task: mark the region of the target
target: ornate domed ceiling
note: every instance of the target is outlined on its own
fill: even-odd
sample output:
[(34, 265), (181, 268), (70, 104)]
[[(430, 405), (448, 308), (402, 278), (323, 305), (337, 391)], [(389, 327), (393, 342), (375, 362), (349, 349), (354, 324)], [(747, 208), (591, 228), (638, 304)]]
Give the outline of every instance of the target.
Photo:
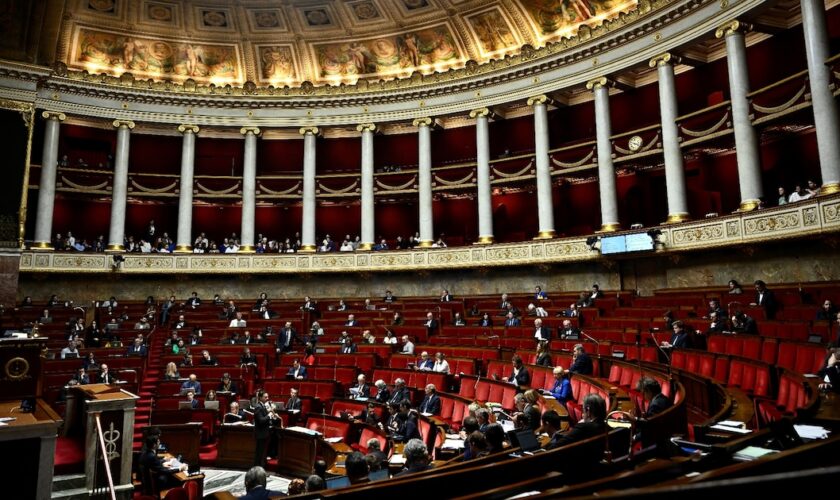
[(575, 36), (582, 27), (588, 30), (636, 9), (638, 0), (196, 0), (182, 1), (152, 0), (67, 0), (65, 14), (61, 23), (57, 58), (71, 68), (116, 75), (129, 72), (136, 78), (240, 85), (250, 80), (258, 85), (295, 86), (307, 81), (317, 84), (354, 83), (360, 79), (390, 79), (463, 67), (469, 60), (480, 63), (517, 53), (525, 44), (537, 48), (565, 37)]

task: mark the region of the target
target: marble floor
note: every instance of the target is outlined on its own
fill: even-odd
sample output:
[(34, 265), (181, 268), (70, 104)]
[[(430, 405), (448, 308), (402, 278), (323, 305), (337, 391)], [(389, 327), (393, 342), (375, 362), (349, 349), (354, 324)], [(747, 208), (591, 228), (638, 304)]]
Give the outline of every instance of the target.
[[(223, 491), (229, 491), (236, 497), (241, 496), (245, 494), (244, 477), (246, 472), (240, 471), (206, 468), (204, 468), (200, 471), (205, 474), (204, 485), (204, 495), (209, 495), (216, 492)], [(291, 480), (278, 476), (269, 474), (267, 485), (268, 490), (283, 492), (284, 495), (288, 490), (288, 486)]]

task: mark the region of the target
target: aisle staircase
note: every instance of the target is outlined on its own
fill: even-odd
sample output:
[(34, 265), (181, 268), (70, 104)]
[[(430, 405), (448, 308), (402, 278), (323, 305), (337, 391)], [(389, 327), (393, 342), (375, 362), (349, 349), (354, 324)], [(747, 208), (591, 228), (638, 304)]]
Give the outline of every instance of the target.
[(169, 336), (159, 327), (150, 335), (147, 364), (142, 380), (139, 385), (138, 395), (140, 398), (136, 404), (133, 445), (133, 450), (138, 451), (142, 446), (143, 435), (142, 430), (150, 425), (150, 420), (153, 403), (153, 397), (156, 393), (156, 389), (163, 375), (165, 368), (162, 363), (165, 346), (165, 339)]

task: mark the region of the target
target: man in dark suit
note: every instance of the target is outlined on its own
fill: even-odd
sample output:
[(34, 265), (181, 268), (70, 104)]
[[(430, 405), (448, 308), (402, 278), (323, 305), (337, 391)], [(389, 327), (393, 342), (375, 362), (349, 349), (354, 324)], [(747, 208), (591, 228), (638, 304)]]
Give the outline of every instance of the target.
[(549, 327), (543, 326), (543, 322), (541, 318), (536, 318), (534, 321), (534, 338), (537, 342), (544, 341), (551, 341), (551, 332)]
[(511, 374), (507, 379), (507, 381), (521, 387), (530, 385), (531, 379), (530, 374), (524, 364), (522, 358), (518, 355), (513, 355), (512, 360), (513, 368)]
[(187, 306), (193, 309), (197, 308), (201, 303), (201, 301), (197, 294), (198, 293), (194, 291), (191, 296), (186, 302)]
[(357, 378), (357, 384), (349, 389), (350, 391), (352, 399), (368, 399), (370, 396), (370, 387), (366, 382), (366, 378), (364, 374), (360, 374)]
[(248, 347), (245, 347), (240, 357), (240, 366), (257, 366), (257, 357), (252, 353)]
[(600, 435), (605, 435), (606, 431), (606, 405), (604, 400), (599, 394), (589, 394), (583, 398), (582, 407), (582, 419), (570, 430), (564, 433), (555, 434), (545, 449), (552, 449)]
[(436, 393), (436, 388), (434, 384), (428, 384), (425, 388), (425, 396), (419, 407), (419, 411), (421, 414), (434, 415), (439, 415), (441, 410), (441, 402), (440, 398)]
[(562, 326), (558, 332), (561, 339), (571, 338), (572, 339), (578, 339), (580, 335), (579, 329), (573, 326), (571, 320), (565, 319), (562, 324)]
[[(173, 477), (174, 473), (187, 468), (187, 464), (181, 464), (178, 470), (171, 470), (169, 461), (165, 461), (161, 458), (157, 456), (157, 451), (160, 445), (159, 436), (156, 434), (150, 434), (145, 439), (145, 450), (141, 455), (139, 461), (140, 468), (145, 471), (140, 475), (144, 480), (153, 476), (157, 485), (158, 490), (161, 490), (175, 487), (179, 485), (179, 481)], [(151, 485), (144, 484), (144, 488), (151, 492)]]
[(573, 363), (569, 370), (570, 372), (585, 375), (593, 375), (593, 364), (591, 359), (585, 351), (582, 344), (577, 344), (574, 346)]
[(107, 364), (100, 364), (100, 372), (98, 378), (98, 382), (104, 384), (112, 384), (116, 383), (116, 377), (110, 373)]
[(296, 332), (291, 323), (292, 322), (286, 322), (283, 328), (278, 331), (276, 342), (276, 351), (281, 354), (290, 350), (293, 341), (299, 342)]
[(394, 382), (395, 387), (393, 392), (388, 402), (390, 404), (399, 404), (403, 401), (410, 401), (410, 394), (408, 389), (406, 386), (405, 380), (401, 378), (397, 378)]
[(432, 371), (434, 367), (434, 361), (429, 355), (427, 351), (423, 351), (420, 358), (417, 363), (415, 367), (416, 370), (425, 371)]
[(441, 294), (441, 299), (440, 297), (441, 302), (451, 302), (453, 299), (452, 295), (450, 294), (448, 290), (444, 289)]
[(302, 401), (298, 395), (298, 390), (294, 388), (290, 388), (290, 396), (286, 404), (286, 410), (301, 410), (302, 406)]
[(779, 308), (774, 293), (766, 287), (766, 283), (761, 280), (757, 280), (754, 282), (755, 290), (755, 297), (753, 305), (761, 306), (765, 311), (766, 319), (774, 319), (776, 311)]
[(428, 312), (426, 316), (426, 320), (423, 325), (426, 327), (428, 335), (433, 335), (437, 332), (438, 328), (438, 321), (434, 317), (433, 312)]
[(829, 391), (840, 392), (840, 348), (835, 348), (828, 357), (823, 367), (818, 374), (820, 376), (822, 381), (819, 385), (820, 390)]
[(660, 383), (654, 379), (647, 376), (640, 378), (635, 389), (640, 392), (647, 403), (647, 408), (636, 408), (637, 414), (635, 418), (638, 432), (634, 439), (640, 439), (645, 447), (654, 444), (654, 440), (650, 433), (649, 419), (656, 415), (661, 413), (672, 406), (671, 400), (662, 393)]
[(514, 312), (508, 312), (506, 316), (504, 327), (516, 327), (521, 326), (521, 322), (519, 318), (516, 317), (513, 313)]
[(592, 286), (592, 290), (590, 295), (590, 299), (594, 301), (595, 300), (600, 299), (604, 297), (604, 293), (600, 290), (600, 288), (598, 284), (593, 284)]
[(354, 314), (349, 314), (344, 326), (352, 327), (359, 326), (359, 324), (356, 320)]
[(248, 470), (244, 478), (246, 491), (246, 495), (238, 497), (238, 500), (267, 500), (272, 497), (284, 495), (281, 492), (268, 490), (266, 487), (267, 481), (266, 473), (263, 467), (259, 466), (255, 466)]
[(295, 359), (292, 366), (287, 373), (286, 376), (295, 380), (305, 380), (307, 377), (307, 371), (305, 367), (301, 365), (299, 360)]
[(385, 295), (383, 298), (384, 302), (389, 304), (395, 302), (397, 299), (397, 297), (393, 295), (391, 291), (390, 290), (386, 290)]
[(341, 351), (342, 354), (353, 354), (357, 352), (357, 347), (355, 343), (353, 342), (352, 338), (348, 338), (350, 339), (342, 346)]
[(223, 419), (223, 423), (234, 423), (243, 422), (245, 419), (245, 415), (244, 411), (240, 409), (239, 403), (236, 401), (232, 401), (229, 405), (229, 411), (224, 415)]
[(309, 296), (305, 296), (303, 305), (301, 306), (301, 310), (311, 313), (315, 313), (317, 309), (316, 304)]
[(148, 353), (145, 345), (143, 345), (143, 340), (140, 338), (136, 338), (133, 345), (128, 349), (127, 356), (144, 356)]
[(270, 413), (268, 408), (269, 400), (269, 394), (264, 391), (260, 391), (257, 396), (258, 401), (254, 409), (254, 429), (256, 444), (254, 461), (256, 465), (264, 466), (266, 462), (267, 450), (270, 435), (271, 419)]
[(677, 320), (672, 324), (673, 332), (670, 342), (665, 344), (664, 347), (675, 348), (692, 348), (692, 341), (691, 336), (681, 320)]

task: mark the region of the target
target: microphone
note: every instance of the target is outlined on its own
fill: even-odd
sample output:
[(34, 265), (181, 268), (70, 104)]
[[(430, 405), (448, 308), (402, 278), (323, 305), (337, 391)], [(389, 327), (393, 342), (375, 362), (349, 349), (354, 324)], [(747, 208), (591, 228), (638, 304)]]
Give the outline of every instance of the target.
[(654, 343), (666, 359), (668, 363), (669, 377), (670, 375), (671, 363), (671, 359), (669, 355), (667, 353), (657, 341), (655, 336), (651, 330), (650, 334), (654, 342)]
[(580, 330), (580, 334), (597, 344), (598, 349), (600, 347), (600, 343), (598, 340), (586, 333), (582, 330)]

